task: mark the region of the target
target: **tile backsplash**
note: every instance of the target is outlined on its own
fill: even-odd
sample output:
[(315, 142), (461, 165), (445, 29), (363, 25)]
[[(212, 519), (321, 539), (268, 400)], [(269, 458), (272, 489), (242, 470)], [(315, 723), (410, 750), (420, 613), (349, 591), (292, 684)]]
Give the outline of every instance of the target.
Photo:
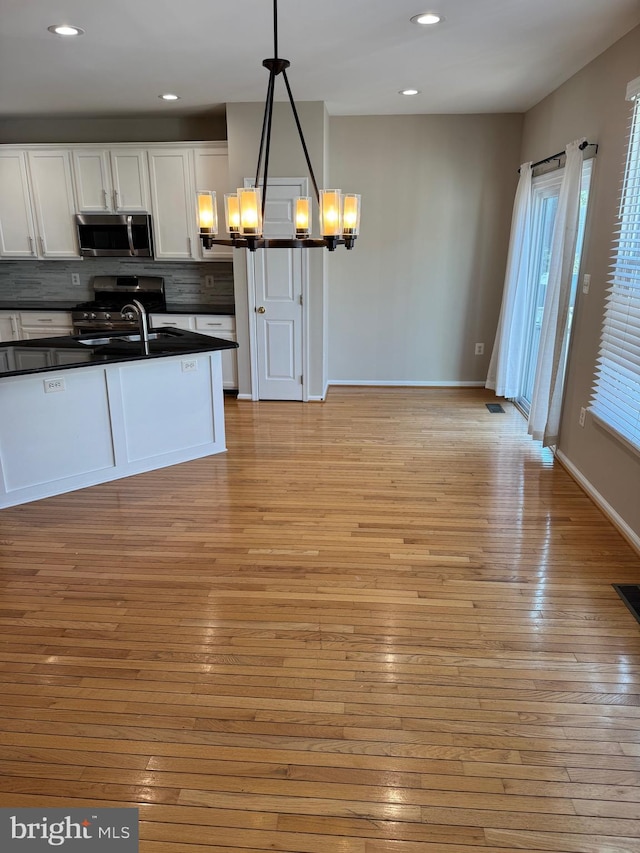
[[(161, 263), (153, 261), (130, 261), (126, 259), (91, 258), (77, 261), (38, 261), (0, 260), (0, 301), (16, 298), (26, 300), (45, 298), (51, 301), (84, 301), (93, 298), (91, 282), (94, 275), (159, 275), (164, 277), (167, 302), (187, 305), (233, 303), (234, 299), (233, 280), (233, 260), (226, 261), (179, 263)], [(80, 285), (74, 285), (71, 281), (72, 272), (80, 275)], [(207, 285), (204, 276), (213, 276), (213, 285)]]

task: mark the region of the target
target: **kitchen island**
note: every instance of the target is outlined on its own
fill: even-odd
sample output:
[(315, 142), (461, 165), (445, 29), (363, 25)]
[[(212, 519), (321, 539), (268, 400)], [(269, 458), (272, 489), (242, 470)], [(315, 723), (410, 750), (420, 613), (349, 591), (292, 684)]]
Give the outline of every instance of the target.
[(224, 406), (222, 383), (221, 351), (237, 347), (234, 342), (176, 329), (153, 329), (146, 343), (137, 335), (116, 335), (97, 337), (82, 335), (0, 343), (0, 509), (225, 451)]

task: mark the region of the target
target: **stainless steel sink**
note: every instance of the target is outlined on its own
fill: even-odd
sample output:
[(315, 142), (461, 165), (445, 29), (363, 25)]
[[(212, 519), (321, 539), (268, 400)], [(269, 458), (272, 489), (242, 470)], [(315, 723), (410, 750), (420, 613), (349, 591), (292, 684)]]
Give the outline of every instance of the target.
[[(142, 342), (141, 334), (136, 334), (126, 335), (115, 335), (92, 338), (76, 338), (77, 342), (83, 345), (90, 346), (102, 346), (112, 344), (118, 344), (132, 342)], [(153, 331), (148, 334), (148, 341), (160, 340), (180, 336), (173, 330), (165, 331)]]
[[(173, 331), (160, 331), (156, 332), (154, 331), (148, 333), (147, 339), (150, 341), (154, 340), (158, 340), (175, 337), (177, 332)], [(132, 335), (117, 336), (117, 341), (137, 342), (141, 342), (143, 337), (139, 334), (130, 334)]]
[(101, 337), (99, 338), (82, 339), (76, 338), (77, 342), (83, 345), (90, 346), (94, 346), (105, 345), (118, 338), (112, 337)]

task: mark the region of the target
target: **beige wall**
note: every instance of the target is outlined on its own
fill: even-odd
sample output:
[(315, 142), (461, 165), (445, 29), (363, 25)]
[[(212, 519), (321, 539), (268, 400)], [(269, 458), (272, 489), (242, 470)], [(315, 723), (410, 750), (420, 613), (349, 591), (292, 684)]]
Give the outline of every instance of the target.
[[(362, 231), (354, 250), (329, 256), (328, 356), (330, 381), (463, 384), (484, 382), (496, 328), (503, 285), (508, 241), (521, 144), (522, 116), (515, 115), (437, 115), (334, 117), (330, 119), (329, 179), (332, 186), (362, 194)], [(485, 343), (485, 356), (474, 355), (476, 342)]]
[(526, 114), (524, 127), (522, 161), (536, 160), (563, 149), (567, 142), (584, 136), (600, 145), (593, 174), (587, 234), (581, 271), (592, 275), (589, 295), (578, 292), (567, 377), (559, 448), (569, 461), (635, 533), (640, 538), (640, 459), (587, 417), (584, 429), (578, 425), (579, 409), (588, 405), (599, 344), (612, 239), (622, 175), (630, 104), (624, 100), (627, 82), (640, 75), (640, 28), (636, 28)]

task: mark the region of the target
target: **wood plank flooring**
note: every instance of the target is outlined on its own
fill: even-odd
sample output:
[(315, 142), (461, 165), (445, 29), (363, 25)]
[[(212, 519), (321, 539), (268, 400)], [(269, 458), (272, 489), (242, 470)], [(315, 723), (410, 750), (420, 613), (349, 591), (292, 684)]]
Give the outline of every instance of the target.
[(562, 468), (526, 436), (523, 418), (507, 403), (505, 414), (490, 414), (484, 405), (494, 398), (485, 390), (333, 388), (324, 404), (226, 402), (228, 453), (0, 512), (0, 806), (139, 806), (142, 853), (516, 853), (637, 853), (640, 849), (640, 629), (610, 584), (640, 582), (640, 559)]

